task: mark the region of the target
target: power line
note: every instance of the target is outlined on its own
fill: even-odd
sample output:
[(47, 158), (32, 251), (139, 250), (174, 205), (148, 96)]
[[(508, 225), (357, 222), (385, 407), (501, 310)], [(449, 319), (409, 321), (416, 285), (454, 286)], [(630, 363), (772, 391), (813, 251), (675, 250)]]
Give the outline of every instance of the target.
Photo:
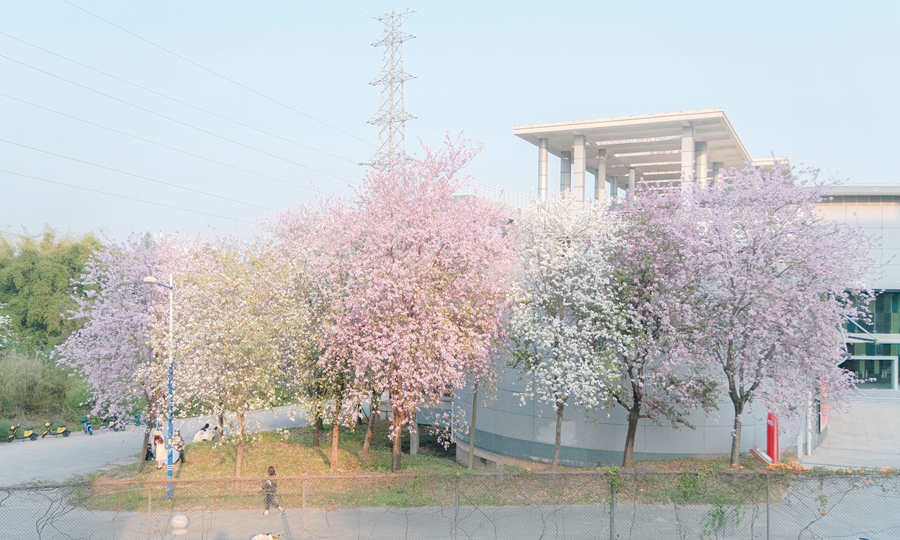
[(354, 161), (348, 158), (315, 148), (261, 129), (202, 108), (172, 97), (135, 83), (103, 71), (91, 66), (59, 54), (1, 31), (0, 34), (24, 44), (72, 63), (101, 74), (108, 77), (177, 103), (247, 128), (310, 150), (358, 165), (359, 161)]
[(317, 173), (354, 184), (359, 184), (337, 176), (302, 164), (245, 144), (192, 125), (129, 102), (49, 72), (1, 54), (0, 57), (34, 70), (119, 102), (198, 131), (232, 143), (269, 156)]
[(288, 185), (316, 192), (319, 192), (315, 189), (251, 170), (193, 153), (125, 132), (99, 124), (39, 105), (8, 95), (0, 93), (0, 97), (4, 97), (24, 104), (68, 118), (78, 121), (141, 141), (197, 158), (201, 159), (237, 170), (269, 179)]
[(195, 66), (205, 71), (270, 101), (305, 117), (367, 144), (374, 146), (371, 142), (365, 140), (326, 122), (325, 122), (245, 85), (225, 76), (179, 54), (172, 51), (118, 25), (91, 12), (67, 0), (60, 0), (71, 6), (143, 41), (163, 51)]
[(577, 115), (579, 115), (578, 111), (549, 94), (538, 88), (505, 67), (466, 43), (438, 25), (418, 12), (413, 12), (440, 30), (456, 41), (474, 52), (495, 66), (509, 74), (524, 84)]
[(7, 140), (0, 138), (0, 142), (28, 149), (50, 155), (84, 164), (130, 176), (137, 178), (183, 190), (212, 197), (269, 211), (275, 211), (274, 209), (214, 194), (168, 182), (128, 172), (64, 155)]
[(513, 94), (506, 90), (495, 85), (489, 81), (478, 75), (456, 62), (425, 46), (421, 41), (412, 42), (435, 55), (456, 66), (491, 87), (517, 100), (530, 107), (550, 116), (554, 116), (552, 114), (543, 109), (532, 104), (520, 97)]
[(6, 170), (0, 168), (0, 172), (49, 183), (86, 191), (124, 199), (163, 207), (188, 212), (234, 221), (256, 225), (257, 223), (250, 221), (205, 212), (141, 199), (112, 193), (61, 182), (24, 174)]

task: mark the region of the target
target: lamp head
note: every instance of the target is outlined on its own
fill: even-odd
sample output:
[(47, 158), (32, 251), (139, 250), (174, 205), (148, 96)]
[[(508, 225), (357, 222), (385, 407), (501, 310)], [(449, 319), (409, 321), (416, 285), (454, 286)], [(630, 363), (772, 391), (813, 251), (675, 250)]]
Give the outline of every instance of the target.
[(151, 284), (158, 284), (159, 280), (157, 278), (150, 276), (146, 276), (148, 277), (143, 278), (143, 282)]

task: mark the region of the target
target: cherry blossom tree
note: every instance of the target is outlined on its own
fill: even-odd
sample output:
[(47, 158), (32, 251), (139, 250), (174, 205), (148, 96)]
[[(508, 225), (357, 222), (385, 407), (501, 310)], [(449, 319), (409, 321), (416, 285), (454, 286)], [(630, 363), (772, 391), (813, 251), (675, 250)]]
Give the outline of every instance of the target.
[(689, 260), (691, 243), (696, 241), (693, 224), (683, 219), (685, 201), (679, 194), (648, 189), (615, 210), (621, 222), (618, 233), (619, 241), (613, 245), (611, 259), (617, 286), (613, 289), (616, 306), (620, 313), (618, 336), (612, 363), (618, 382), (607, 387), (610, 400), (627, 410), (628, 425), (622, 467), (633, 467), (634, 448), (639, 420), (643, 418), (659, 423), (663, 418), (673, 425), (693, 428), (687, 420), (687, 414), (698, 406), (708, 412), (715, 408), (716, 381), (705, 370), (690, 346), (700, 328), (695, 296), (701, 276), (694, 272)]
[(514, 255), (503, 232), (507, 222), (500, 207), (482, 198), (458, 198), (454, 195), (459, 182), (455, 175), (471, 161), (472, 153), (465, 145), (448, 141), (443, 152), (426, 151), (422, 159), (394, 160), (388, 168), (371, 172), (351, 202), (330, 208), (339, 226), (330, 238), (336, 260), (322, 259), (333, 283), (343, 280), (340, 304), (325, 329), (326, 341), (321, 363), (327, 366), (349, 366), (355, 403), (371, 398), (373, 390), (386, 389), (390, 394), (392, 412), (393, 472), (401, 471), (401, 434), (404, 426), (414, 430), (417, 409), (440, 399), (447, 391), (464, 386), (468, 374), (490, 377), (492, 351), (504, 336), (502, 317), (511, 281), (509, 270)]
[(706, 357), (718, 371), (718, 376), (734, 407), (734, 426), (731, 461), (738, 464), (742, 421), (748, 401), (758, 401), (788, 424), (796, 420), (806, 407), (807, 393), (817, 395), (825, 387), (831, 404), (838, 406), (848, 399), (856, 384), (852, 374), (838, 367), (844, 346), (838, 330), (844, 321), (865, 317), (870, 292), (864, 288), (864, 278), (871, 262), (868, 254), (872, 239), (827, 220), (814, 210), (822, 196), (822, 185), (815, 182), (814, 172), (794, 176), (784, 167), (768, 172), (749, 166), (742, 170), (730, 170), (721, 184), (696, 191), (683, 218), (697, 224), (693, 271), (703, 276), (699, 289), (701, 300), (696, 307), (704, 316), (703, 339), (696, 341), (695, 353)]
[(609, 250), (615, 243), (615, 221), (602, 206), (568, 199), (536, 201), (515, 220), (514, 241), (521, 260), (521, 268), (509, 327), (514, 349), (513, 364), (527, 374), (523, 399), (527, 396), (552, 405), (556, 413), (556, 429), (552, 471), (558, 470), (564, 407), (570, 402), (591, 409), (602, 405), (603, 395), (617, 375), (610, 365), (617, 337), (615, 333), (620, 324), (614, 293), (613, 269), (609, 262)]
[(93, 396), (92, 415), (102, 414), (122, 420), (134, 413), (136, 407), (145, 407), (147, 423), (138, 461), (139, 471), (143, 466), (143, 452), (149, 440), (150, 429), (160, 412), (158, 406), (165, 393), (165, 367), (148, 343), (154, 291), (141, 280), (155, 272), (157, 259), (156, 244), (148, 235), (132, 235), (125, 243), (111, 243), (94, 253), (86, 265), (84, 274), (72, 282), (72, 298), (78, 307), (68, 315), (72, 320), (83, 321), (83, 326), (56, 349), (55, 355), (59, 364), (70, 367), (85, 378)]
[[(318, 446), (324, 418), (328, 415), (332, 424), (330, 467), (337, 469), (339, 456), (340, 426), (352, 422), (357, 410), (353, 385), (355, 374), (346, 357), (334, 355), (325, 360), (325, 350), (337, 347), (330, 329), (339, 315), (344, 298), (348, 293), (348, 262), (351, 255), (350, 247), (346, 242), (346, 226), (342, 219), (348, 211), (345, 201), (332, 197), (323, 199), (314, 205), (305, 205), (279, 214), (268, 226), (280, 243), (283, 258), (289, 264), (294, 286), (303, 291), (294, 298), (309, 315), (308, 326), (310, 337), (308, 354), (296, 366), (297, 373), (303, 373), (296, 394), (307, 415), (314, 423), (314, 446)], [(364, 444), (363, 453), (367, 454), (368, 446)]]

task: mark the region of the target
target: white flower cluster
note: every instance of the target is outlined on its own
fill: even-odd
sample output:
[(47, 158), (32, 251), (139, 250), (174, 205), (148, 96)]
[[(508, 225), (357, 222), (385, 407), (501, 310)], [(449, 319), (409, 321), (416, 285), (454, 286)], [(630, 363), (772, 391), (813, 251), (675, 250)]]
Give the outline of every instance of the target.
[(593, 408), (602, 404), (604, 389), (618, 378), (610, 366), (609, 359), (618, 317), (611, 289), (614, 285), (608, 251), (615, 241), (615, 222), (602, 206), (565, 199), (537, 201), (516, 220), (515, 241), (522, 265), (510, 322), (510, 335), (513, 339), (516, 365), (529, 374), (523, 395), (560, 407), (567, 403)]

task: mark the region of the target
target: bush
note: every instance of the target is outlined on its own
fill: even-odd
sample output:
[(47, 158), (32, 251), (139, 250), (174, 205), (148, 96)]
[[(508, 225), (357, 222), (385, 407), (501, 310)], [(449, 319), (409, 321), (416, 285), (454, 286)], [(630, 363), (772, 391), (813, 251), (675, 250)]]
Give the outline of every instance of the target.
[(0, 417), (12, 424), (17, 422), (39, 424), (52, 420), (71, 424), (69, 429), (78, 428), (78, 421), (87, 409), (81, 404), (89, 398), (87, 387), (79, 377), (73, 376), (70, 371), (37, 354), (26, 354), (11, 350), (0, 353)]

